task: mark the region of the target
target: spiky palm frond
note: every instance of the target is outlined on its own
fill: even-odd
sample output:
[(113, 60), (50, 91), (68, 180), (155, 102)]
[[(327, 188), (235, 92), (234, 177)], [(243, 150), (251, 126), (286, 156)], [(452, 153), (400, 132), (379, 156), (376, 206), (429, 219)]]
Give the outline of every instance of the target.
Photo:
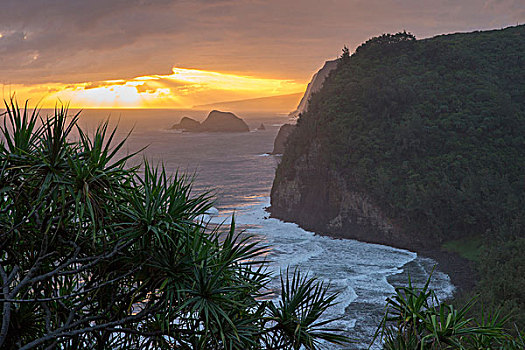
[[(344, 337), (332, 333), (320, 316), (335, 300), (322, 284), (296, 274), (283, 288), (286, 305), (282, 311), (263, 299), (268, 293), (269, 274), (266, 269), (265, 248), (253, 237), (237, 230), (233, 218), (229, 229), (225, 225), (209, 226), (200, 218), (214, 205), (210, 193), (193, 194), (191, 177), (177, 173), (169, 176), (163, 166), (153, 167), (145, 159), (141, 168), (127, 166), (127, 161), (132, 155), (120, 155), (126, 140), (116, 141), (116, 129), (109, 130), (108, 121), (101, 123), (92, 136), (85, 134), (77, 124), (79, 113), (69, 116), (67, 107), (56, 107), (53, 115), (41, 118), (37, 111), (22, 110), (12, 99), (0, 128), (0, 296), (1, 321), (0, 348), (55, 348), (72, 349), (88, 347), (109, 348), (259, 349), (268, 344), (282, 343), (285, 348), (304, 346), (314, 349), (319, 339), (340, 342)], [(299, 332), (291, 333), (283, 317), (291, 312), (300, 324)], [(283, 315), (280, 320), (267, 316), (272, 313)], [(273, 323), (284, 325), (278, 332)]]
[(396, 287), (396, 294), (387, 300), (386, 312), (375, 334), (371, 345), (379, 338), (383, 340), (384, 349), (486, 349), (500, 346), (508, 337), (504, 330), (503, 325), (507, 321), (506, 317), (501, 318), (498, 312), (491, 314), (479, 323), (469, 316), (469, 312), (477, 300), (473, 298), (459, 309), (452, 305), (440, 302), (435, 293), (429, 287), (431, 277), (430, 275), (424, 286), (420, 289), (412, 285), (410, 278), (408, 287)]
[(269, 302), (269, 320), (275, 323), (274, 328), (278, 342), (282, 346), (298, 349), (302, 346), (308, 349), (319, 349), (320, 339), (336, 344), (343, 344), (349, 341), (348, 337), (337, 334), (333, 328), (326, 326), (337, 319), (322, 319), (322, 315), (329, 307), (334, 306), (338, 293), (329, 293), (329, 286), (300, 272), (297, 268), (291, 275), (288, 269), (285, 274), (281, 274), (281, 294), (278, 305)]

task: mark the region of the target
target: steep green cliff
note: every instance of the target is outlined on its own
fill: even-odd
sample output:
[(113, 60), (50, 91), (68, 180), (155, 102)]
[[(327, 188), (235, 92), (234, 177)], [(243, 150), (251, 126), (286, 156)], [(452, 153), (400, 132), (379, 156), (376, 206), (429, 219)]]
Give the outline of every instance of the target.
[[(484, 262), (491, 261), (513, 275), (525, 272), (525, 260), (514, 257), (513, 267), (504, 265), (510, 250), (497, 248), (507, 244), (525, 248), (525, 86), (525, 25), (502, 30), (438, 36), (430, 39), (416, 40), (409, 34), (401, 33), (374, 38), (361, 45), (351, 57), (346, 51), (339, 60), (338, 66), (327, 78), (322, 89), (311, 98), (308, 110), (298, 119), (297, 127), (290, 137), (272, 188), (272, 216), (294, 221), (308, 228), (347, 237), (415, 249), (440, 246), (441, 242), (468, 237), (481, 237), (493, 247), (484, 251)], [(503, 299), (523, 297), (519, 307), (523, 307), (525, 296), (522, 288), (521, 294), (497, 296)], [(484, 275), (492, 273), (487, 263), (481, 263)]]

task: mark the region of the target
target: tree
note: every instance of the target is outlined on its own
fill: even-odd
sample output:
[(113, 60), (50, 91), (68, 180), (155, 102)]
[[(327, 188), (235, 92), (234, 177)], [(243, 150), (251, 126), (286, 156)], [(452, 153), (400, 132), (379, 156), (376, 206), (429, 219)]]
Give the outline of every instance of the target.
[(346, 62), (348, 61), (350, 57), (350, 53), (348, 47), (345, 45), (342, 50), (342, 55), (341, 53), (340, 59), (342, 62)]
[(416, 37), (410, 32), (403, 31), (393, 34), (383, 34), (379, 36), (371, 38), (361, 45), (356, 49), (356, 53), (365, 50), (371, 50), (372, 48), (374, 54), (378, 54), (374, 49), (393, 47), (393, 45), (397, 45), (401, 43), (411, 43), (416, 41)]
[(268, 293), (269, 275), (263, 255), (266, 248), (256, 243), (247, 235), (236, 231), (233, 218), (230, 227), (209, 227), (200, 218), (212, 205), (210, 194), (192, 195), (191, 178), (180, 174), (168, 175), (163, 168), (153, 167), (145, 160), (140, 168), (125, 165), (132, 155), (118, 156), (126, 140), (116, 141), (116, 129), (109, 130), (108, 122), (102, 123), (91, 138), (77, 125), (79, 114), (69, 117), (67, 107), (55, 108), (54, 115), (41, 117), (38, 110), (21, 109), (13, 98), (6, 106), (3, 124), (0, 128), (0, 306), (1, 312), (0, 347), (7, 349), (56, 348), (68, 349), (97, 348), (257, 349), (279, 344), (280, 348), (317, 348), (321, 339), (337, 343), (345, 342), (347, 338), (324, 328), (331, 321), (322, 319), (323, 312), (335, 302), (336, 294), (327, 292), (327, 286), (296, 271), (282, 276), (283, 293), (280, 305), (263, 299)]

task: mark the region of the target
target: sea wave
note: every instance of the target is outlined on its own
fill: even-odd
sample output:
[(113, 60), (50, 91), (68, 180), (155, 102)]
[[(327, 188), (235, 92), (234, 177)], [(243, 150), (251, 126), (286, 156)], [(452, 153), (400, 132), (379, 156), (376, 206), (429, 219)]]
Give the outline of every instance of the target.
[[(370, 341), (377, 326), (377, 321), (384, 311), (385, 299), (395, 293), (394, 285), (389, 281), (393, 276), (407, 274), (406, 268), (410, 267), (411, 278), (416, 285), (423, 285), (432, 269), (433, 260), (418, 257), (416, 253), (410, 251), (377, 244), (366, 243), (348, 239), (337, 239), (318, 235), (300, 228), (297, 224), (285, 222), (269, 217), (265, 209), (270, 203), (270, 197), (260, 197), (258, 202), (235, 211), (235, 223), (246, 228), (246, 232), (257, 236), (272, 249), (269, 254), (270, 268), (276, 277), (271, 284), (272, 290), (278, 291), (280, 287), (278, 276), (281, 271), (285, 271), (288, 267), (292, 270), (296, 267), (329, 284), (331, 289), (340, 293), (337, 299), (338, 304), (328, 311), (327, 317), (341, 317), (337, 324), (347, 330), (349, 336), (357, 336), (362, 341), (360, 347)], [(435, 271), (432, 285), (440, 298), (450, 297), (454, 289), (448, 276), (441, 272)], [(219, 224), (234, 213), (230, 208), (219, 212), (210, 222)]]

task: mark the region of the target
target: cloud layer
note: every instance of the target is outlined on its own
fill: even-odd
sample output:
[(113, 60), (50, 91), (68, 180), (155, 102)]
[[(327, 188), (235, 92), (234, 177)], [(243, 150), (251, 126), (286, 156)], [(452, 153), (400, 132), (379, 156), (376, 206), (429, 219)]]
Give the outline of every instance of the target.
[(525, 3), (521, 0), (392, 0), (192, 0), (3, 0), (0, 5), (0, 84), (72, 83), (131, 78), (138, 76), (170, 73), (173, 66), (267, 77), (295, 79), (304, 83), (324, 60), (338, 55), (343, 45), (354, 48), (371, 36), (407, 29), (420, 37), (426, 37), (442, 33), (504, 27), (525, 21)]
[(42, 107), (53, 107), (57, 100), (68, 102), (71, 107), (78, 108), (88, 107), (93, 108), (190, 108), (195, 105), (200, 105), (215, 102), (249, 99), (254, 97), (284, 95), (300, 92), (304, 89), (304, 85), (290, 80), (261, 78), (174, 67), (171, 74), (163, 75), (142, 76), (124, 80), (99, 81), (69, 84), (56, 83), (34, 84), (27, 85), (17, 84), (10, 86), (7, 92), (3, 86), (3, 99), (8, 98), (14, 90), (19, 101), (29, 99), (32, 106), (37, 103)]

